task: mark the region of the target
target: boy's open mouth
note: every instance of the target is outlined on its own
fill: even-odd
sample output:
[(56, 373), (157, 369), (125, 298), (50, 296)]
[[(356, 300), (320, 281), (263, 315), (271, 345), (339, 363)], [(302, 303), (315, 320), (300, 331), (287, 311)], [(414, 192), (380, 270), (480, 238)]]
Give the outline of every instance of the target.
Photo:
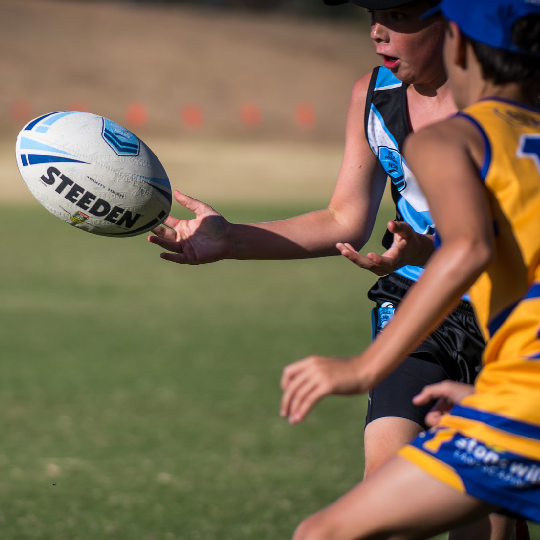
[(383, 56), (384, 67), (391, 69), (396, 68), (399, 63), (399, 58), (383, 55), (382, 58)]

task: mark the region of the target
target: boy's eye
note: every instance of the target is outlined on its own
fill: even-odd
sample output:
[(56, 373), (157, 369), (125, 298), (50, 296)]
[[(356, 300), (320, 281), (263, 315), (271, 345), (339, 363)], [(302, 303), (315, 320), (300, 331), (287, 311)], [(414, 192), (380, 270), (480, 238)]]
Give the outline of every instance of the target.
[(386, 24), (391, 21), (394, 22), (400, 22), (408, 18), (407, 14), (401, 11), (387, 10), (372, 10), (368, 9), (367, 12), (371, 19), (371, 24), (378, 22), (382, 24)]
[(405, 19), (406, 18), (406, 14), (402, 12), (394, 11), (392, 13), (391, 11), (390, 18), (394, 21), (401, 21)]

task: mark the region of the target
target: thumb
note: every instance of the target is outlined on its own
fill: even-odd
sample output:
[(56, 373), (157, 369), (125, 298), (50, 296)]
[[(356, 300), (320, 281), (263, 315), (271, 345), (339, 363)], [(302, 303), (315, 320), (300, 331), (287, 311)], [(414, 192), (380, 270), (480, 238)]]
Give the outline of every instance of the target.
[(210, 212), (215, 213), (212, 207), (196, 199), (190, 197), (176, 190), (174, 193), (174, 196), (177, 202), (187, 209), (193, 212), (198, 216), (204, 213)]
[(398, 234), (404, 238), (409, 238), (413, 231), (411, 227), (408, 223), (401, 221), (390, 221), (388, 224), (388, 230), (394, 234)]

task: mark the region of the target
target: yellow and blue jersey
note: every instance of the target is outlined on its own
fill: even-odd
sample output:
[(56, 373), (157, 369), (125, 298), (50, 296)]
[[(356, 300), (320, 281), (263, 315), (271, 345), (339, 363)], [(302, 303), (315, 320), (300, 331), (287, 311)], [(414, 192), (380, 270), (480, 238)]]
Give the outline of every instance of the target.
[(540, 522), (540, 174), (540, 111), (504, 100), (490, 98), (478, 102), (459, 114), (475, 124), (484, 138), (485, 158), (480, 174), (485, 185), (493, 221), (496, 254), (489, 266), (470, 290), (470, 297), (486, 341), (482, 370), (475, 382), (475, 393), (465, 398), (443, 417), (438, 427), (422, 435), (402, 450), (400, 454), (451, 486)]
[(476, 393), (466, 399), (445, 418), (443, 424), (454, 427), (467, 434), (540, 460), (540, 202), (540, 112), (508, 101), (488, 99), (480, 101), (460, 114), (475, 124), (482, 133), (485, 143), (485, 159), (480, 173), (484, 180), (493, 219), (496, 252), (494, 260), (470, 290), (470, 296), (487, 343), (483, 360), (484, 366), (476, 382)]

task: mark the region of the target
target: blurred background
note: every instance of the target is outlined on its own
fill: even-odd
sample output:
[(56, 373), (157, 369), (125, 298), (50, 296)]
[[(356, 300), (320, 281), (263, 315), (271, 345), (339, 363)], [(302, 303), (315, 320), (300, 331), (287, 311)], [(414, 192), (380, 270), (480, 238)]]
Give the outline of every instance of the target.
[[(289, 538), (300, 520), (352, 487), (363, 476), (362, 437), (366, 397), (326, 399), (302, 425), (292, 427), (278, 417), (281, 371), (286, 364), (313, 353), (347, 356), (356, 353), (370, 341), (370, 304), (365, 294), (375, 279), (340, 257), (306, 261), (226, 261), (198, 267), (182, 267), (163, 261), (144, 236), (120, 240), (94, 236), (74, 229), (52, 216), (33, 199), (17, 171), (14, 153), (16, 135), (31, 118), (56, 110), (85, 110), (110, 118), (136, 132), (159, 156), (175, 188), (211, 204), (233, 222), (279, 220), (326, 206), (340, 166), (349, 96), (354, 81), (377, 64), (363, 11), (355, 6), (324, 7), (322, 0), (205, 0), (177, 2), (119, 1), (0, 0), (0, 249), (0, 434), (0, 538), (7, 540), (240, 540)], [(394, 216), (386, 198), (368, 250), (377, 250), (387, 220)], [(191, 217), (176, 205), (173, 215)]]
[[(202, 0), (190, 2), (3, 0), (0, 4), (0, 65), (3, 82), (0, 92), (0, 140), (4, 141), (0, 170), (15, 174), (10, 145), (20, 129), (29, 119), (54, 110), (87, 110), (121, 123), (143, 138), (161, 158), (175, 185), (198, 197), (236, 197), (240, 192), (251, 197), (287, 199), (290, 194), (281, 191), (293, 182), (304, 198), (328, 197), (339, 166), (349, 94), (354, 80), (378, 63), (370, 45), (367, 20), (358, 6), (326, 7), (321, 0)], [(11, 187), (22, 188), (21, 193), (4, 192), (0, 197), (10, 199), (28, 196), (23, 185), (15, 180)], [(227, 193), (221, 194), (222, 178), (227, 177)], [(271, 164), (282, 168), (275, 174), (269, 170)], [(225, 155), (221, 150), (223, 141), (229, 145)], [(275, 188), (269, 184), (276, 179), (280, 185)], [(275, 157), (271, 150), (285, 155)]]

